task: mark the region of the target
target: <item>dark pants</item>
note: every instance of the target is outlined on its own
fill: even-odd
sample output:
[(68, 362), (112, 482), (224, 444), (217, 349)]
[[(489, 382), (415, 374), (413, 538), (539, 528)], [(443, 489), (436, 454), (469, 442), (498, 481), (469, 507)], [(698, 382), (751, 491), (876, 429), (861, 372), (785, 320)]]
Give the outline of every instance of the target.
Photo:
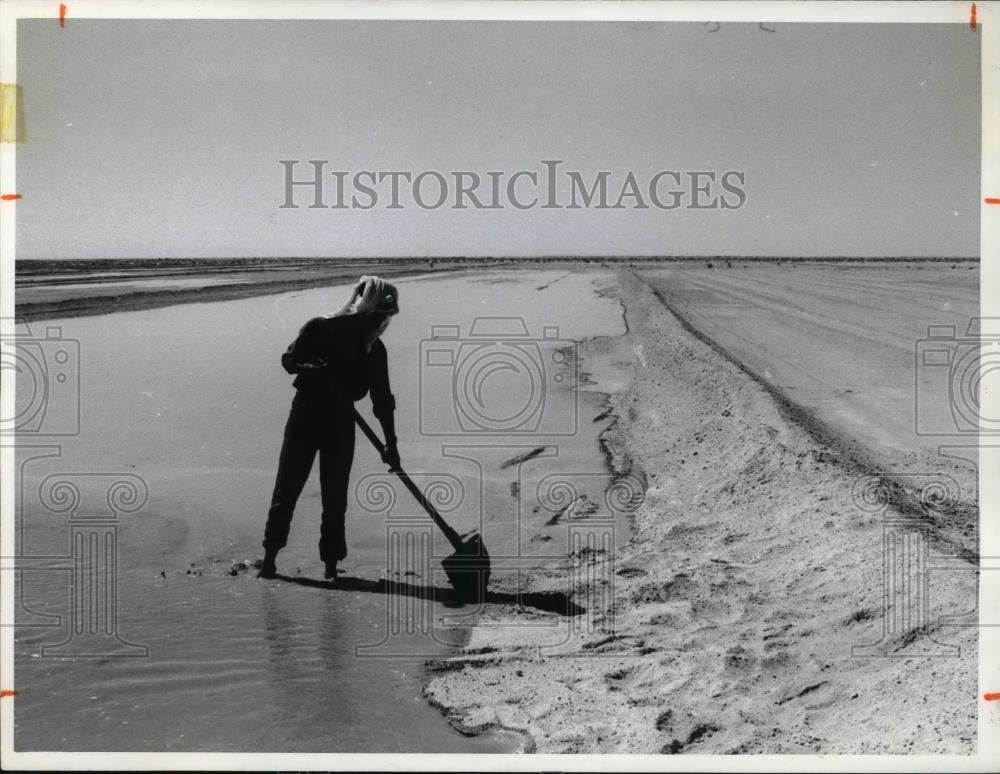
[(295, 506), (310, 473), (317, 451), (320, 457), (320, 475), (322, 510), (321, 535), (319, 545), (320, 558), (324, 561), (346, 558), (345, 520), (350, 470), (352, 465), (355, 439), (352, 406), (344, 408), (324, 402), (310, 402), (297, 393), (286, 424), (277, 474), (267, 521), (263, 545), (266, 551), (276, 551), (286, 545)]

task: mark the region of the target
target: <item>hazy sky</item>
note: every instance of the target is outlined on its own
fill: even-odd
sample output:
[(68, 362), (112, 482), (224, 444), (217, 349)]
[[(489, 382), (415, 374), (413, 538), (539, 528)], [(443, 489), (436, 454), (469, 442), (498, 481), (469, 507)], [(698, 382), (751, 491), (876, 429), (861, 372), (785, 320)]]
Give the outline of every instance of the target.
[[(68, 21), (64, 29), (49, 19), (18, 22), (18, 80), (23, 85), (27, 141), (18, 148), (18, 258), (606, 254), (978, 255), (980, 155), (979, 40), (966, 25), (775, 25), (771, 33), (755, 25), (666, 23), (227, 21)], [(541, 171), (544, 159), (559, 159), (586, 179), (609, 169), (614, 199), (628, 169), (647, 180), (658, 170), (742, 170), (748, 201), (740, 210), (460, 210), (384, 209), (282, 209), (284, 173), (278, 159), (328, 159), (328, 171)]]

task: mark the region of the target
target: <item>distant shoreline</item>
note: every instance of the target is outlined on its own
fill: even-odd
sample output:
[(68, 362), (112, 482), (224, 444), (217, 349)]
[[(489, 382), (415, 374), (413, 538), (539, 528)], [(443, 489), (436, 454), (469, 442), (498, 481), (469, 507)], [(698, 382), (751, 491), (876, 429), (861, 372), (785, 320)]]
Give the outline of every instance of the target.
[[(388, 259), (158, 259), (28, 260), (16, 262), (15, 316), (25, 322), (156, 308), (185, 303), (207, 303), (342, 284), (369, 272), (389, 277), (473, 269), (533, 269), (556, 265), (579, 266), (594, 264), (647, 267), (654, 264), (674, 264), (723, 270), (754, 266), (808, 264), (868, 265), (945, 263), (978, 265), (978, 258), (871, 258), (841, 257), (809, 258), (692, 256), (688, 257), (593, 257)], [(205, 285), (179, 284), (204, 279)]]
[(57, 268), (62, 272), (81, 272), (107, 270), (131, 270), (146, 269), (160, 272), (184, 268), (213, 269), (219, 271), (303, 267), (339, 267), (344, 269), (362, 266), (377, 267), (398, 265), (421, 266), (433, 269), (442, 264), (467, 266), (525, 264), (599, 263), (627, 264), (633, 262), (649, 263), (666, 262), (739, 261), (759, 263), (786, 262), (880, 263), (885, 262), (980, 262), (980, 257), (934, 256), (766, 256), (710, 255), (596, 256), (540, 256), (536, 257), (500, 256), (487, 257), (443, 256), (370, 258), (359, 257), (319, 258), (286, 257), (250, 258), (190, 258), (18, 259), (15, 263), (15, 274), (20, 277), (51, 273)]
[[(138, 291), (64, 298), (36, 302), (15, 304), (16, 319), (24, 322), (96, 315), (158, 308), (187, 303), (205, 303), (240, 299), (254, 296), (274, 294), (351, 283), (362, 274), (371, 273), (371, 267), (358, 267), (347, 270), (333, 271), (319, 276), (313, 275), (297, 279), (266, 280), (256, 281), (169, 290)], [(379, 274), (385, 277), (402, 277), (428, 273), (426, 267), (410, 267), (396, 271), (380, 269)], [(202, 272), (188, 272), (185, 276), (202, 275)], [(113, 283), (108, 283), (110, 290)]]

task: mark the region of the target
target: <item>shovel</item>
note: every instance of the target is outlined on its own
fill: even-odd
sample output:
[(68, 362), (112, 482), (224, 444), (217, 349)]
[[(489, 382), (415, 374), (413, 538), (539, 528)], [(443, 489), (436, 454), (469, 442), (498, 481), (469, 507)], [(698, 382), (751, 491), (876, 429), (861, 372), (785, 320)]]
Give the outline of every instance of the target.
[[(470, 601), (482, 601), (485, 597), (491, 569), (489, 556), (479, 534), (475, 533), (465, 540), (446, 522), (404, 470), (400, 467), (393, 471), (433, 520), (454, 548), (454, 553), (444, 559), (442, 565), (448, 579), (457, 594), (463, 599)], [(386, 447), (363, 417), (354, 408), (354, 417), (357, 424), (381, 456), (384, 452)]]

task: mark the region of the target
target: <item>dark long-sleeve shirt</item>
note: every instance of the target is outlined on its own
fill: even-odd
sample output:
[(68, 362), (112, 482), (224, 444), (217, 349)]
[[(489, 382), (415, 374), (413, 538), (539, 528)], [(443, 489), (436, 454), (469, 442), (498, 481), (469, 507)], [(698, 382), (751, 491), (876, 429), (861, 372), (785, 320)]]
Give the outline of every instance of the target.
[[(368, 351), (365, 345), (365, 335), (370, 324), (362, 315), (346, 315), (334, 317), (319, 317), (309, 320), (281, 358), (282, 365), (288, 373), (297, 374), (294, 385), (304, 397), (314, 401), (328, 402), (336, 400), (326, 380), (331, 377), (345, 396), (355, 401), (360, 400), (370, 391), (374, 414), (380, 419), (391, 418), (395, 407), (395, 400), (390, 389), (386, 348), (380, 339), (376, 339)], [(326, 363), (326, 369), (311, 370), (308, 366)]]

